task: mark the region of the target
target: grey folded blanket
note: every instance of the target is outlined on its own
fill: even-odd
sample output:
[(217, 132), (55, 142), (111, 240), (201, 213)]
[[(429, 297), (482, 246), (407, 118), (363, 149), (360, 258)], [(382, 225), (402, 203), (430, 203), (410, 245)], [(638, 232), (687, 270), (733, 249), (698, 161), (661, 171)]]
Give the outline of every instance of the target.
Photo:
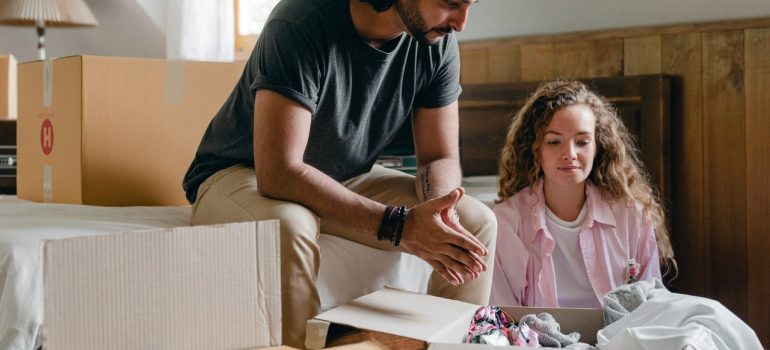
[(519, 320), (519, 324), (524, 323), (531, 329), (538, 333), (538, 340), (541, 346), (561, 348), (578, 342), (580, 338), (580, 334), (576, 332), (571, 333), (567, 335), (561, 333), (560, 326), (551, 314), (547, 313), (541, 313), (536, 316), (533, 314), (529, 314), (524, 316)]
[(605, 327), (627, 315), (636, 309), (645, 301), (653, 297), (657, 290), (668, 291), (659, 279), (656, 278), (648, 281), (639, 281), (631, 284), (627, 284), (619, 287), (607, 294), (604, 298), (603, 318)]

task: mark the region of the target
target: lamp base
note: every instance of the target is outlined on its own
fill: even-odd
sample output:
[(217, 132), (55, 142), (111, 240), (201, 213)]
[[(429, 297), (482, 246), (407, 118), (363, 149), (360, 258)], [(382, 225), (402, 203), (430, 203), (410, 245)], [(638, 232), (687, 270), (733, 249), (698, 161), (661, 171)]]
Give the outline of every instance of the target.
[(39, 59), (42, 60), (46, 60), (45, 43), (45, 22), (42, 20), (37, 20), (36, 25), (36, 29), (38, 37), (38, 46), (37, 44)]

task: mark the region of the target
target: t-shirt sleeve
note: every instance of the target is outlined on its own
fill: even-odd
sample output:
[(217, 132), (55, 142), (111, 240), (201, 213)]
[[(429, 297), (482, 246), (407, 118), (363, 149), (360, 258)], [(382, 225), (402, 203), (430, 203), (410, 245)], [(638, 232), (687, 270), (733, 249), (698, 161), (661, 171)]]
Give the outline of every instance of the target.
[(433, 75), (427, 87), (416, 96), (415, 103), (415, 107), (434, 108), (442, 107), (450, 104), (458, 99), (462, 91), (460, 84), (460, 58), (458, 44), (454, 35), (449, 35), (446, 46), (443, 52), (441, 63)]
[(307, 107), (311, 113), (315, 113), (317, 105), (322, 69), (320, 50), (317, 46), (317, 40), (301, 27), (283, 20), (272, 20), (266, 24), (257, 43), (251, 64), (255, 65), (257, 70), (254, 80), (251, 84), (250, 89), (253, 95), (258, 89), (268, 89), (281, 94)]

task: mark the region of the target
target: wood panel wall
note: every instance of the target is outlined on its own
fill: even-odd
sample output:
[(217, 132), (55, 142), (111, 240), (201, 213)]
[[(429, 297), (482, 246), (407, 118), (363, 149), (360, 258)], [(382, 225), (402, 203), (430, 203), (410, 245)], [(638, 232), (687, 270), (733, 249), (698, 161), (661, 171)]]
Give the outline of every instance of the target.
[(479, 83), (536, 81), (557, 78), (585, 78), (657, 74), (674, 76), (672, 92), (671, 148), (673, 180), (671, 202), (668, 207), (671, 218), (672, 236), (679, 268), (679, 276), (674, 282), (675, 291), (717, 299), (747, 322), (755, 331), (766, 348), (770, 345), (770, 18), (726, 22), (513, 38), (466, 42), (460, 44), (462, 64), (461, 80), (464, 85)]

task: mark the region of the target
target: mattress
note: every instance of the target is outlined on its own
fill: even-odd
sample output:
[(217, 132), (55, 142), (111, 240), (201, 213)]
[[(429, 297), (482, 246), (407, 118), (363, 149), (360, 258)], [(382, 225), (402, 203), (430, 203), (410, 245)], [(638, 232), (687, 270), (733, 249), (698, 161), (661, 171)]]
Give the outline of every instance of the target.
[(495, 174), (491, 176), (470, 176), (462, 178), (462, 185), (465, 189), (467, 194), (479, 200), (491, 208), (494, 206), (494, 202), (497, 197), (498, 189), (498, 178)]
[[(183, 226), (189, 225), (190, 207), (103, 207), (61, 204), (42, 204), (0, 195), (0, 316), (0, 349), (37, 349), (40, 344), (43, 315), (42, 257), (41, 250), (43, 240), (98, 235), (119, 232)], [(333, 236), (322, 234), (319, 239), (322, 254), (319, 279), (317, 286), (320, 296), (322, 309), (326, 310), (345, 303), (388, 285), (417, 292), (425, 292), (431, 269), (425, 262), (411, 255), (379, 250)]]
[[(104, 207), (62, 204), (43, 204), (0, 195), (0, 316), (0, 349), (36, 349), (40, 345), (43, 316), (42, 261), (41, 249), (43, 240), (98, 235), (120, 232), (184, 226), (189, 226), (190, 207)], [(421, 293), (426, 292), (428, 279), (432, 269), (420, 259), (407, 254), (379, 250), (334, 236), (321, 234), (319, 240), (321, 255), (320, 272), (317, 287), (320, 297), (322, 310), (327, 310), (379, 289), (386, 285)], [(496, 176), (464, 178), (463, 183), (467, 193), (492, 207), (496, 192)]]

